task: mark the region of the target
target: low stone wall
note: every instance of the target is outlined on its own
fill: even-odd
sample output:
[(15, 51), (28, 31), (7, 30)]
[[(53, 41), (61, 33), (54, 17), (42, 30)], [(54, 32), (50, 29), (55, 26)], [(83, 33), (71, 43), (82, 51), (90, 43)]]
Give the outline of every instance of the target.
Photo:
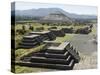
[(75, 63), (74, 60), (71, 60), (70, 64), (68, 65), (55, 64), (51, 64), (43, 63), (36, 63), (24, 62), (16, 63), (16, 65), (24, 66), (33, 67), (48, 68), (53, 69), (66, 70), (72, 70)]
[(63, 31), (64, 30), (54, 29), (49, 30), (54, 33), (52, 34), (54, 34), (58, 37), (62, 37), (66, 35), (65, 34)]

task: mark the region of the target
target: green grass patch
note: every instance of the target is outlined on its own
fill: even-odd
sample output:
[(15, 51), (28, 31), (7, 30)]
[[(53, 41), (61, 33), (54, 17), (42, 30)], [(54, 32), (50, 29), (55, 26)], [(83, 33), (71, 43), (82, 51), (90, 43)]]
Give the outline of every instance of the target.
[(36, 69), (29, 67), (25, 67), (19, 66), (15, 66), (15, 73), (26, 73), (37, 72), (38, 68), (37, 69), (35, 68)]
[(96, 28), (92, 28), (92, 33), (91, 31), (90, 36), (92, 34), (96, 34), (97, 33), (97, 29)]
[(62, 42), (71, 40), (73, 38), (74, 34), (67, 34), (63, 37), (57, 37), (55, 41), (56, 42), (61, 43)]
[(37, 47), (29, 49), (19, 49), (15, 51), (15, 57), (17, 61), (21, 59), (20, 58), (29, 54), (33, 52), (36, 52), (41, 50), (45, 45), (44, 43), (43, 45), (41, 45)]
[(29, 67), (21, 66), (15, 65), (15, 73), (25, 73), (38, 72), (44, 72), (51, 71), (55, 71), (55, 70), (43, 68), (39, 68)]

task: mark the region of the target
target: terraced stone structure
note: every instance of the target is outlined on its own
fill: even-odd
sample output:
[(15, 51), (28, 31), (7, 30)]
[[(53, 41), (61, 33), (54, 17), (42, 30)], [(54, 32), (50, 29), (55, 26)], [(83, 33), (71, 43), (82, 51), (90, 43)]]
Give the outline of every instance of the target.
[(65, 33), (73, 33), (73, 28), (62, 28), (62, 31)]
[(56, 39), (56, 37), (52, 32), (48, 31), (44, 31), (42, 32), (32, 32), (25, 36), (24, 36), (22, 41), (19, 45), (20, 47), (18, 48), (32, 48), (43, 43), (43, 41), (48, 40), (52, 40)]
[(32, 35), (36, 34), (34, 35), (40, 35), (40, 36), (43, 41), (46, 40), (55, 40), (56, 38), (56, 37), (52, 32), (48, 31), (44, 31), (40, 32), (32, 32), (28, 34)]
[(62, 29), (51, 29), (50, 31), (58, 37), (62, 37), (66, 35), (65, 34)]
[(66, 70), (70, 70), (73, 69), (73, 68), (76, 62), (77, 64), (80, 60), (79, 53), (75, 50), (77, 49), (74, 49), (72, 45), (71, 46), (69, 42), (62, 42), (64, 43), (60, 43), (56, 45), (52, 45), (51, 43), (51, 47), (49, 42), (49, 46), (45, 49), (41, 50), (41, 51), (29, 54), (29, 55), (22, 58), (20, 63), (16, 63), (16, 64), (21, 66), (36, 67), (46, 68), (53, 69)]
[(39, 45), (43, 42), (40, 36), (38, 35), (26, 35), (28, 36), (24, 36), (21, 43), (19, 44), (20, 48), (33, 48), (35, 46)]

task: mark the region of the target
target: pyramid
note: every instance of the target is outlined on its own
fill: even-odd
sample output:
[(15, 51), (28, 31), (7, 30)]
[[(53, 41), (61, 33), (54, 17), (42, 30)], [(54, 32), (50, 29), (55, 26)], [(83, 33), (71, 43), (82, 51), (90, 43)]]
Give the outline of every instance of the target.
[(44, 31), (42, 32), (31, 32), (27, 35), (24, 36), (21, 43), (19, 44), (19, 48), (26, 48), (26, 49), (35, 47), (43, 43), (43, 41), (48, 40), (52, 40), (56, 39), (56, 36), (52, 33), (54, 32), (48, 31)]
[(71, 46), (69, 42), (64, 42), (62, 43), (61, 43), (55, 46), (51, 44), (51, 47), (50, 45), (45, 49), (42, 50), (38, 52), (32, 53), (28, 55), (23, 57), (23, 58), (20, 59), (23, 60), (19, 63), (16, 63), (16, 65), (25, 66), (32, 67), (36, 67), (45, 68), (52, 69), (65, 70), (69, 70), (73, 69), (74, 65), (80, 61), (80, 58), (78, 52), (77, 53), (76, 49), (74, 49), (72, 45)]
[(56, 11), (56, 12), (51, 13), (48, 15), (42, 18), (41, 21), (45, 21), (44, 22), (46, 21), (51, 22), (65, 22), (72, 23), (72, 20), (67, 16), (61, 12), (60, 11)]

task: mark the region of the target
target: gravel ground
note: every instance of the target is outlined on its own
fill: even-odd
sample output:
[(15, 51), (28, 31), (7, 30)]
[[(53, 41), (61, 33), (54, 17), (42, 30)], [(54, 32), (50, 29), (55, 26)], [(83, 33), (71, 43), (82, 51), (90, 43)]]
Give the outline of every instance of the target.
[(93, 37), (93, 35), (87, 35), (78, 34), (74, 35), (74, 36), (70, 41), (73, 46), (81, 53), (84, 54), (89, 55), (94, 52), (97, 51), (97, 44), (96, 44), (92, 41)]
[(93, 35), (85, 35), (77, 34), (74, 36), (75, 37), (70, 40), (70, 41), (74, 47), (77, 47), (75, 48), (79, 51), (81, 59), (79, 63), (75, 64), (74, 69), (75, 70), (88, 69), (93, 69), (97, 68), (97, 44), (96, 44), (92, 41), (93, 37)]
[(89, 55), (82, 55), (81, 53), (81, 59), (79, 63), (75, 64), (74, 69), (75, 70), (90, 69), (96, 69), (97, 67), (97, 52), (94, 52), (94, 53), (88, 56)]

